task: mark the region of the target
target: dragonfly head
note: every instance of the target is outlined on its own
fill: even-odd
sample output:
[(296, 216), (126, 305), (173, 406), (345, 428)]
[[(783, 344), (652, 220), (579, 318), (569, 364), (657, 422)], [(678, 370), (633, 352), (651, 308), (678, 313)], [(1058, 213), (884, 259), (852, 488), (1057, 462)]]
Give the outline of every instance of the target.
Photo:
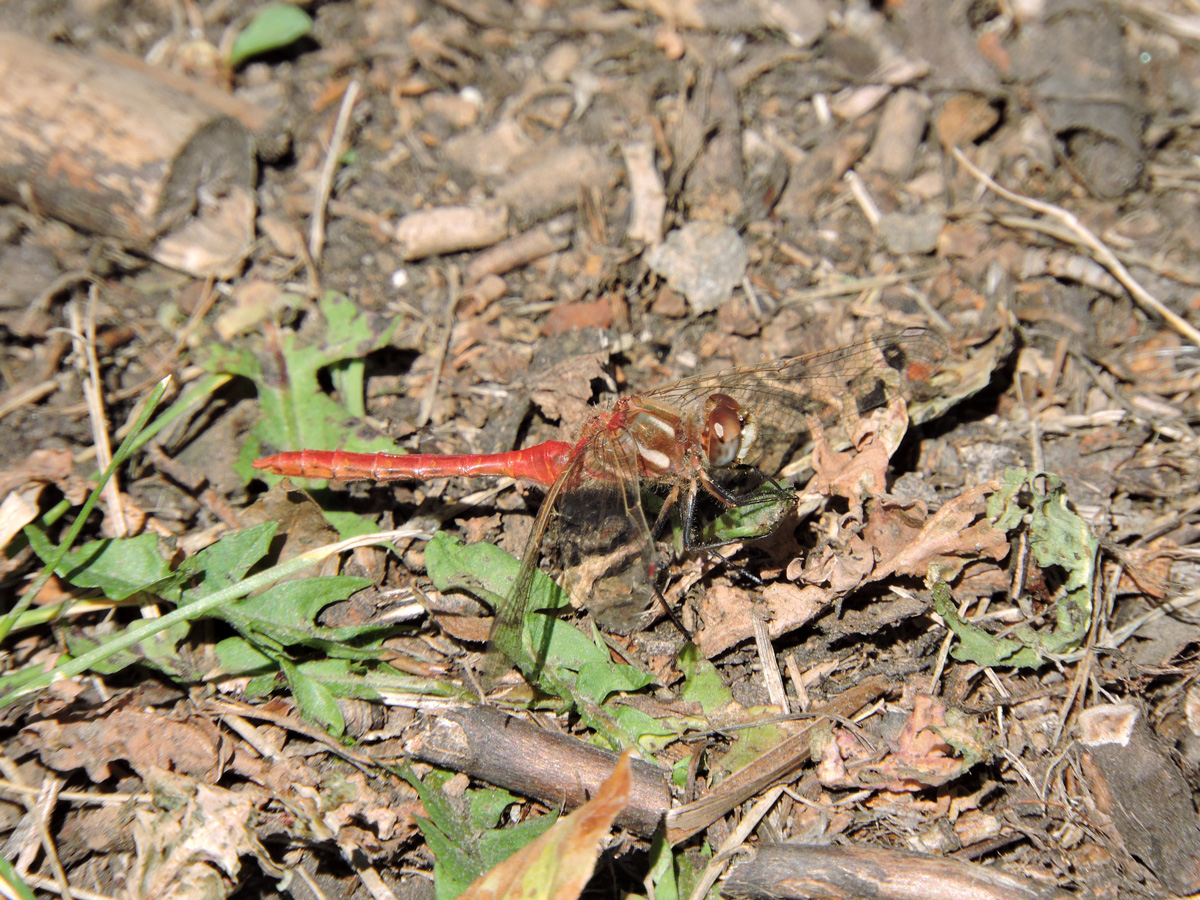
[(709, 396), (705, 408), (702, 442), (709, 464), (718, 467), (725, 467), (744, 461), (757, 435), (757, 426), (749, 412), (743, 409), (738, 402), (728, 395), (717, 393)]

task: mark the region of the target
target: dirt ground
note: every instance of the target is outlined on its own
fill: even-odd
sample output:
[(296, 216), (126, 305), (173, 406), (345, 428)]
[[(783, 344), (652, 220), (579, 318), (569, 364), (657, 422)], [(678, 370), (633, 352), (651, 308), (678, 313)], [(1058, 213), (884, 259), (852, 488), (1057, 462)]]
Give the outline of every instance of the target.
[[(2, 634), (0, 828), (11, 867), (38, 895), (124, 896), (452, 897), (542, 832), (486, 890), (568, 896), (899, 897), (917, 883), (928, 897), (1164, 897), (1200, 892), (1200, 693), (1196, 629), (1200, 387), (1200, 5), (1193, 0), (620, 1), (362, 0), (311, 5), (312, 32), (230, 68), (228, 50), (258, 10), (235, 3), (10, 3), (0, 6), (0, 29), (21, 33), (2, 65), (47, 43), (82, 60), (119, 50), (172, 93), (190, 78), (245, 142), (240, 186), (191, 197), (233, 211), (225, 225), (181, 237), (184, 257), (133, 236), (141, 212), (115, 212), (113, 194), (170, 116), (111, 123), (48, 101), (9, 116), (0, 144), (50, 147), (1, 162), (0, 241), (0, 489)], [(615, 399), (694, 378), (686, 403), (726, 396), (770, 498), (721, 507), (702, 486), (697, 528), (666, 515), (648, 542), (658, 506), (703, 472), (619, 491), (611, 479), (564, 475), (539, 568), (571, 588), (575, 608), (531, 619), (533, 659), (495, 681), (491, 607), (508, 593), (527, 543), (549, 488), (507, 478), (334, 483), (255, 470), (253, 459), (291, 449), (487, 454), (574, 438), (593, 415), (613, 435)], [(79, 511), (111, 453), (132, 433), (137, 441), (89, 516)], [(107, 173), (89, 182), (63, 147), (86, 128)], [(569, 604), (537, 575), (530, 608)], [(638, 564), (601, 559), (625, 529)], [(208, 176), (239, 158), (235, 139), (226, 157), (192, 160)], [(40, 178), (65, 171), (78, 177), (53, 198)], [(732, 529), (760, 513), (771, 520), (749, 537)]]

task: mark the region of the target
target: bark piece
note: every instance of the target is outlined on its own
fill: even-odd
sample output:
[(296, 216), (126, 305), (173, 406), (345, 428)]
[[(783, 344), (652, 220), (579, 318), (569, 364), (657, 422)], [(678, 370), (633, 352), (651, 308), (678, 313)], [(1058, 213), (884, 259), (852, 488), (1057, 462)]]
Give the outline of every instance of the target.
[(885, 104), (873, 143), (863, 162), (865, 168), (883, 172), (901, 181), (909, 179), (915, 170), (918, 149), (927, 126), (931, 103), (925, 95), (913, 89), (901, 89), (891, 96)]
[(161, 83), (150, 74), (41, 44), (24, 35), (0, 31), (0, 196), (88, 230), (108, 235), (167, 264), (198, 276), (230, 274), (247, 252), (253, 233), (254, 156), (251, 135), (242, 122)]
[(685, 296), (696, 314), (702, 314), (719, 308), (731, 298), (733, 291), (744, 279), (749, 262), (749, 253), (744, 242), (734, 228), (712, 222), (695, 220), (668, 234), (665, 242), (648, 253), (645, 258), (652, 271), (667, 279), (670, 286)]
[[(586, 802), (612, 773), (619, 757), (564, 734), (549, 732), (490, 707), (470, 707), (427, 716), (405, 750), (415, 757), (462, 772), (523, 795), (537, 798), (548, 806), (574, 808)], [(633, 782), (628, 807), (616, 818), (617, 824), (643, 836), (652, 835), (671, 803), (667, 782), (668, 774), (647, 763), (634, 760), (632, 767)]]
[(1190, 894), (1200, 891), (1200, 830), (1189, 787), (1176, 763), (1151, 731), (1139, 709), (1132, 704), (1116, 704), (1091, 708), (1080, 715), (1081, 762), (1100, 811), (1110, 816), (1129, 852), (1140, 859), (1173, 893)]
[(502, 204), (490, 203), (480, 207), (460, 206), (447, 206), (413, 212), (403, 217), (396, 225), (395, 236), (405, 260), (410, 260), (490, 246), (505, 238), (508, 231), (508, 208)]
[(489, 275), (502, 275), (517, 268), (567, 248), (571, 242), (570, 230), (572, 223), (571, 217), (561, 217), (503, 241), (477, 256), (467, 268), (467, 284), (475, 284)]
[(617, 167), (600, 151), (588, 146), (576, 145), (555, 148), (551, 146), (539, 147), (526, 156), (523, 167), (495, 191), (495, 199), (507, 205), (513, 222), (521, 228), (574, 208), (582, 193), (593, 191), (604, 194), (616, 184)]

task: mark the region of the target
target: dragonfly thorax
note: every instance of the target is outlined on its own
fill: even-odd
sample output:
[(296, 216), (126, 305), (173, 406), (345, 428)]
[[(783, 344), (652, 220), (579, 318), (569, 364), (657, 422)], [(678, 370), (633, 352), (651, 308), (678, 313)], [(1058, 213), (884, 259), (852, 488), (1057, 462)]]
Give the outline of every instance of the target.
[(757, 436), (757, 426), (752, 416), (738, 402), (728, 395), (717, 393), (709, 396), (705, 406), (702, 442), (709, 465), (717, 467), (725, 467), (744, 462)]

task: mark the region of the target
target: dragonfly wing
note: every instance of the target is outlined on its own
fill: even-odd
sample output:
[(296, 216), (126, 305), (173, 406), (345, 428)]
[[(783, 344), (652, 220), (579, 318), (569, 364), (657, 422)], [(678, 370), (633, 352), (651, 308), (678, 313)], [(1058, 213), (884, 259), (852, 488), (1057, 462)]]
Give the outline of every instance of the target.
[[(619, 436), (600, 431), (581, 448), (547, 492), (512, 588), (495, 612), (490, 642), (493, 652), (484, 680), (495, 683), (503, 667), (502, 657), (517, 663), (532, 680), (544, 662), (545, 646), (524, 647), (525, 615), (539, 608), (532, 591), (544, 548), (555, 548), (563, 574), (563, 587), (589, 608), (605, 628), (624, 633), (635, 629), (653, 602), (654, 549), (642, 509), (636, 459)], [(549, 637), (547, 628), (532, 628), (531, 633)]]
[(818, 424), (828, 429), (840, 427), (849, 433), (863, 414), (901, 396), (910, 401), (927, 399), (943, 389), (939, 379), (950, 352), (945, 342), (935, 333), (913, 328), (904, 332), (877, 337), (849, 346), (765, 364), (702, 375), (648, 392), (644, 395), (682, 409), (701, 407), (710, 395), (723, 392), (753, 414), (759, 431), (747, 462), (773, 473), (811, 441), (812, 429)]
[(654, 577), (658, 569), (655, 547), (643, 512), (636, 451), (627, 433), (600, 431), (584, 447), (581, 466), (574, 471), (559, 500), (554, 537), (563, 570), (563, 585), (575, 600), (585, 605), (604, 629), (626, 635), (645, 626), (655, 607)]

